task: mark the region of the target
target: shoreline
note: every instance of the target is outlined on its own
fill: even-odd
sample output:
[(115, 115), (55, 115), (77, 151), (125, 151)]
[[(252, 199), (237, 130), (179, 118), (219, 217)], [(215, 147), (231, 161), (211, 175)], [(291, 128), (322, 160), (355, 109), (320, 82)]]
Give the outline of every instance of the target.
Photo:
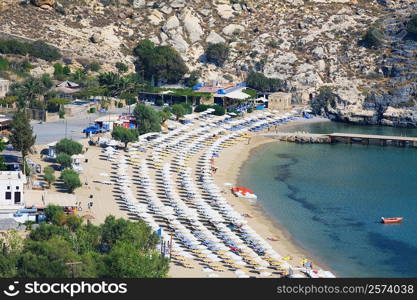
[[(284, 226), (275, 218), (267, 213), (259, 202), (252, 202), (247, 199), (235, 197), (231, 192), (227, 192), (226, 198), (231, 205), (242, 215), (250, 215), (252, 218), (246, 218), (248, 224), (260, 235), (282, 256), (290, 256), (293, 258), (288, 262), (295, 267), (301, 266), (301, 260), (305, 258), (313, 262), (314, 269), (319, 268), (333, 272), (328, 266), (317, 258), (312, 256), (299, 242), (295, 240)], [(267, 144), (276, 143), (281, 142), (275, 139), (255, 135), (251, 139), (250, 143), (239, 143), (231, 147), (224, 150), (214, 164), (218, 167), (218, 171), (214, 176), (217, 185), (221, 188), (225, 188), (224, 183), (228, 182), (233, 184), (233, 186), (238, 186), (240, 181), (242, 166), (252, 155)], [(314, 122), (326, 122), (331, 120), (323, 119), (311, 119), (309, 120), (295, 121), (280, 127), (291, 127), (302, 124)], [(268, 240), (268, 238), (276, 238), (277, 241)]]

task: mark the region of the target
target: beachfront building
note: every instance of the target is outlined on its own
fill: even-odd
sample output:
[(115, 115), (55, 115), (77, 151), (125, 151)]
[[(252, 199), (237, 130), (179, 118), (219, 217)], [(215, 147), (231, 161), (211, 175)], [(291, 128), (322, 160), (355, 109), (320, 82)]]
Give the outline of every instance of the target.
[(24, 186), (26, 183), (26, 178), (21, 171), (0, 171), (0, 213), (7, 213), (14, 212), (24, 207)]
[(73, 100), (73, 94), (77, 92), (81, 91), (81, 90), (80, 86), (76, 83), (66, 80), (56, 85), (53, 89), (54, 91), (58, 92), (58, 97), (61, 98), (72, 100)]
[(0, 78), (0, 98), (1, 98), (5, 97), (8, 91), (9, 91), (10, 81), (5, 79)]
[(270, 94), (268, 98), (268, 108), (272, 110), (285, 110), (290, 108), (291, 106), (292, 93), (279, 92), (275, 92), (275, 93)]

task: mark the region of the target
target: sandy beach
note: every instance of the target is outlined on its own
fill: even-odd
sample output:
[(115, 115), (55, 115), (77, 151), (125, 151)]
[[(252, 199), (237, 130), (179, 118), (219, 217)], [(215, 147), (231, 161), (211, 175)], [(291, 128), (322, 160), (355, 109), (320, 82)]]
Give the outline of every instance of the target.
[[(255, 135), (248, 140), (239, 142), (223, 150), (220, 157), (216, 158), (214, 164), (218, 169), (214, 177), (216, 184), (225, 190), (224, 196), (234, 209), (245, 217), (249, 225), (272, 246), (274, 250), (283, 256), (291, 256), (289, 263), (295, 267), (301, 265), (301, 260), (305, 258), (311, 260), (316, 268), (318, 263), (314, 258), (309, 256), (301, 247), (296, 245), (283, 227), (266, 215), (258, 204), (249, 202), (247, 199), (237, 198), (223, 185), (226, 181), (236, 186), (238, 183), (240, 168), (248, 158), (257, 148), (265, 144), (279, 141)], [(80, 176), (83, 186), (75, 191), (76, 199), (81, 202), (82, 211), (78, 213), (82, 215), (88, 215), (93, 216), (92, 223), (100, 225), (109, 214), (125, 218), (138, 219), (135, 215), (130, 213), (117, 198), (113, 185), (103, 183), (115, 178), (117, 173), (114, 167), (108, 160), (103, 159), (102, 148), (88, 146), (86, 138), (81, 141), (87, 150), (84, 154), (84, 159), (82, 163), (83, 171)], [(169, 274), (170, 277), (207, 277), (207, 273), (197, 260), (189, 260), (193, 268), (188, 268), (172, 263)], [(39, 153), (30, 157), (44, 167), (51, 164), (40, 159)], [(228, 270), (221, 273), (219, 277), (237, 277), (233, 271)], [(62, 183), (58, 182), (52, 186), (51, 191), (62, 190)], [(198, 156), (190, 160), (190, 166), (196, 164)], [(282, 126), (292, 126), (300, 122), (293, 122)], [(87, 202), (93, 202), (92, 208), (88, 209)], [(38, 153), (46, 146), (37, 146)], [(35, 179), (42, 181), (42, 174)]]

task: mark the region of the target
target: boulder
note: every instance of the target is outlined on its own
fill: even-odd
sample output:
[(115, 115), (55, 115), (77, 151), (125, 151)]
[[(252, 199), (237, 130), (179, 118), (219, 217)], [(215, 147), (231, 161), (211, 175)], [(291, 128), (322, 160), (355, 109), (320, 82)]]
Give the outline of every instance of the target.
[(90, 37), (90, 41), (94, 43), (99, 43), (103, 41), (103, 38), (100, 33), (95, 33)]
[(185, 6), (185, 0), (175, 0), (171, 2), (170, 5), (171, 7), (175, 9), (182, 8)]
[(144, 8), (146, 5), (146, 1), (144, 0), (133, 0), (132, 3), (133, 7), (136, 9)]
[(40, 7), (44, 5), (50, 6), (54, 6), (56, 2), (56, 0), (32, 0), (31, 2), (35, 5), (39, 7)]
[(232, 7), (230, 5), (226, 4), (216, 5), (217, 12), (221, 18), (225, 19), (229, 19), (229, 18), (233, 17), (233, 13), (234, 11)]
[(201, 28), (199, 19), (195, 16), (189, 11), (187, 11), (183, 16), (182, 20), (183, 20), (185, 30), (188, 33), (189, 39), (192, 43), (194, 43), (202, 39), (201, 38), (201, 37), (204, 33), (202, 28)]
[(179, 52), (184, 54), (185, 53), (186, 53), (189, 47), (188, 43), (185, 41), (181, 34), (177, 33), (171, 37), (170, 44)]
[(235, 34), (237, 32), (243, 32), (245, 29), (246, 28), (241, 25), (235, 24), (230, 24), (223, 28), (223, 33), (226, 35), (230, 35), (228, 36)]
[(179, 27), (180, 25), (179, 19), (174, 15), (174, 16), (169, 17), (167, 21), (163, 27), (162, 26), (162, 31), (166, 33), (167, 32), (173, 29), (175, 29)]
[(226, 40), (214, 31), (211, 31), (209, 35), (207, 36), (206, 41), (208, 43), (216, 44), (219, 43), (225, 43), (226, 41)]
[(157, 10), (153, 10), (151, 14), (148, 17), (149, 23), (155, 26), (159, 25), (164, 19), (164, 18), (161, 12)]

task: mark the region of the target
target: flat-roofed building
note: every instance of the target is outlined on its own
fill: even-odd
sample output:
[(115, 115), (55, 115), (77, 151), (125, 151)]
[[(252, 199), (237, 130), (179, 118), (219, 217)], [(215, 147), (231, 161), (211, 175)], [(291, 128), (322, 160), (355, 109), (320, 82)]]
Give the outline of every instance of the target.
[(271, 94), (270, 94), (268, 98), (268, 108), (272, 110), (285, 110), (290, 108), (291, 107), (292, 93), (276, 92)]
[(0, 171), (0, 212), (8, 212), (17, 210), (24, 207), (24, 186), (26, 183), (26, 176), (20, 171)]
[(5, 97), (9, 90), (10, 85), (10, 81), (5, 79), (0, 78), (0, 98), (1, 98)]

